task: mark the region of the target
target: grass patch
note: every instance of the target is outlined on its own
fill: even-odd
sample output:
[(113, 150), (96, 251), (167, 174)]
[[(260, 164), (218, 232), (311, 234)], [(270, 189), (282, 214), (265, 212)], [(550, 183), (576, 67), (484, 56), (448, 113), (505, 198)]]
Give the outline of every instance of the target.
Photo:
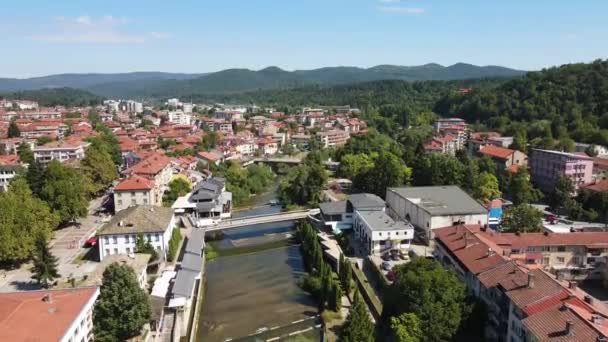
[(215, 259), (218, 255), (212, 243), (206, 243), (204, 249), (205, 258), (207, 261)]
[(340, 312), (338, 312), (330, 310), (324, 310), (321, 314), (321, 316), (323, 320), (323, 322), (327, 323), (331, 322), (335, 320), (341, 320), (342, 317), (341, 316)]
[[(253, 253), (272, 249), (290, 246), (293, 243), (289, 240), (280, 240), (267, 243), (250, 246), (222, 249), (212, 249), (216, 257), (222, 257), (240, 255)], [(208, 244), (208, 246), (212, 244)]]

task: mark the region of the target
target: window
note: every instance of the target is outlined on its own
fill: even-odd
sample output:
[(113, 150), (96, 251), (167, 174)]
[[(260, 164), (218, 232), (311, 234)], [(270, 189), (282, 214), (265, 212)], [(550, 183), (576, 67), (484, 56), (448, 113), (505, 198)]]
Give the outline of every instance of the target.
[(543, 257), (542, 264), (547, 265), (550, 263), (550, 258), (548, 257)]
[(109, 237), (107, 236), (104, 237), (104, 242), (105, 244), (109, 244)]
[(118, 205), (122, 205), (122, 200), (118, 200)]
[(111, 255), (110, 250), (111, 249), (105, 249), (105, 255)]
[(564, 252), (566, 251), (566, 247), (564, 246), (558, 246), (557, 249), (558, 252)]
[(118, 254), (118, 248), (114, 248), (114, 254)]
[(136, 200), (137, 199), (133, 198), (131, 200), (131, 205), (136, 205), (137, 203), (136, 204)]
[(113, 244), (117, 244), (118, 242), (117, 236), (112, 236)]
[(124, 235), (125, 243), (129, 243), (129, 235)]
[(131, 248), (127, 247), (126, 249), (126, 253), (129, 254), (131, 253)]
[(147, 241), (151, 242), (152, 241), (151, 234), (146, 234)]
[(557, 257), (556, 259), (556, 263), (559, 264), (564, 264), (565, 260), (565, 258), (563, 257)]
[(148, 199), (146, 198), (144, 198), (143, 201), (144, 204), (148, 204)]
[(158, 242), (159, 240), (159, 235), (161, 235), (157, 233), (153, 236), (155, 237), (155, 241)]
[(548, 252), (550, 251), (550, 247), (548, 246), (542, 246), (541, 249), (543, 252)]
[(135, 196), (137, 194), (135, 192), (131, 192), (131, 196)]

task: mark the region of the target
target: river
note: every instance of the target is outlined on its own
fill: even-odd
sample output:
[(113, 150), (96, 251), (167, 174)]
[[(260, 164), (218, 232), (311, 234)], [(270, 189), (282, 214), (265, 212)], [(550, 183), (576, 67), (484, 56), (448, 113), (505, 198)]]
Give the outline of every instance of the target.
[[(197, 336), (197, 341), (212, 342), (265, 340), (274, 333), (278, 336), (306, 329), (315, 325), (315, 320), (309, 320), (296, 324), (291, 324), (317, 315), (317, 307), (314, 299), (296, 284), (305, 273), (299, 247), (292, 245), (252, 253), (233, 256), (223, 256), (207, 262), (206, 268), (206, 286), (202, 314), (199, 321)], [(279, 240), (284, 240), (294, 234), (295, 222), (280, 222), (232, 229), (225, 232), (223, 240), (211, 242), (215, 249), (222, 250), (268, 243)], [(233, 217), (242, 217), (265, 214), (280, 211), (280, 206), (259, 206), (274, 198), (271, 193), (258, 196), (257, 201), (253, 200), (247, 205), (255, 208), (234, 213)], [(317, 328), (305, 334), (304, 341), (318, 341), (320, 336)], [(262, 339), (249, 336), (264, 331)], [(278, 327), (286, 327), (273, 330)]]

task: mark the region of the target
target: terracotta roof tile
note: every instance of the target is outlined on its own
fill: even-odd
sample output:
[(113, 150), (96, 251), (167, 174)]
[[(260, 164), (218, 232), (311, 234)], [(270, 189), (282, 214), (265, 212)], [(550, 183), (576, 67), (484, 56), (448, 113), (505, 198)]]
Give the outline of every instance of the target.
[(115, 190), (118, 191), (143, 190), (149, 190), (154, 188), (154, 181), (137, 175), (132, 175), (122, 181), (116, 185)]
[(500, 147), (492, 145), (487, 145), (483, 147), (479, 150), (480, 155), (481, 154), (486, 155), (493, 157), (502, 159), (506, 159), (516, 151), (511, 149)]

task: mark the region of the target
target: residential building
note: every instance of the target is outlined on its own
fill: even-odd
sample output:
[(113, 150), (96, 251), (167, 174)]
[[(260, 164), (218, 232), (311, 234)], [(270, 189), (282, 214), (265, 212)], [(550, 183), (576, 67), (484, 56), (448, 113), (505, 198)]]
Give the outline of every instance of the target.
[(349, 138), (350, 138), (347, 132), (342, 131), (338, 130), (330, 130), (328, 131), (322, 131), (317, 133), (316, 136), (317, 140), (319, 140), (322, 146), (325, 148), (335, 147), (345, 145)]
[(153, 153), (136, 164), (126, 171), (128, 175), (132, 174), (147, 178), (154, 181), (155, 190), (156, 194), (162, 194), (167, 188), (173, 174), (173, 170), (171, 162), (171, 158), (159, 153)]
[(528, 158), (525, 154), (520, 151), (492, 145), (486, 145), (479, 150), (479, 154), (483, 156), (487, 156), (491, 158), (496, 165), (498, 170), (501, 170), (512, 167), (527, 166)]
[(68, 130), (68, 126), (66, 124), (58, 122), (44, 122), (38, 121), (20, 127), (20, 137), (27, 139), (36, 139), (41, 137), (46, 136), (54, 138), (62, 138)]
[(311, 137), (310, 135), (302, 134), (293, 134), (295, 135), (291, 135), (290, 140), (291, 143), (297, 147), (303, 149), (307, 149), (310, 145)]
[(107, 267), (114, 263), (124, 264), (132, 268), (135, 274), (139, 287), (145, 290), (148, 284), (147, 277), (147, 269), (151, 258), (151, 254), (141, 253), (132, 253), (129, 255), (118, 254), (105, 256), (102, 262), (97, 265), (94, 272), (88, 276), (84, 282), (83, 286), (94, 285), (101, 286), (103, 282), (103, 274)]
[(29, 144), (30, 149), (33, 149), (35, 145), (35, 140), (27, 140), (22, 138), (16, 137), (17, 138), (12, 138), (0, 139), (0, 155), (4, 154), (7, 155), (13, 154), (17, 154), (18, 147), (23, 143)]
[(232, 203), (232, 193), (226, 191), (224, 178), (213, 177), (196, 184), (191, 193), (177, 199), (173, 206), (177, 214), (190, 214), (198, 227), (209, 226), (231, 217)]
[(33, 150), (34, 158), (38, 163), (46, 164), (53, 160), (57, 160), (63, 163), (69, 160), (80, 160), (84, 158), (86, 149), (90, 144), (81, 140), (61, 140), (48, 143), (44, 145), (34, 147)]
[(455, 155), (457, 148), (457, 139), (453, 136), (449, 134), (444, 135), (440, 135), (432, 137), (428, 139), (424, 142), (423, 147), (426, 153), (431, 153), (444, 154)]
[(468, 129), (466, 123), (463, 119), (455, 118), (444, 118), (435, 120), (434, 124), (434, 128), (436, 133), (444, 135), (450, 135), (454, 137), (455, 145), (455, 149), (459, 150), (463, 149), (468, 138)]
[(24, 119), (36, 120), (45, 119), (61, 119), (62, 115), (61, 112), (55, 111), (34, 111), (32, 112), (17, 112), (16, 115), (17, 118)]
[(162, 205), (162, 193), (158, 193), (153, 180), (137, 175), (131, 175), (117, 184), (114, 189), (113, 197), (114, 201), (114, 208), (115, 212), (118, 212), (132, 206), (145, 205), (150, 205), (157, 206)]
[(173, 213), (173, 209), (159, 206), (141, 205), (143, 206), (133, 206), (116, 213), (109, 222), (104, 225), (98, 230), (97, 235), (100, 261), (103, 261), (106, 256), (119, 254), (126, 255), (130, 255), (136, 251), (136, 242), (137, 236), (141, 234), (146, 241), (150, 242), (162, 260), (165, 260), (169, 242), (173, 229), (177, 229)]
[(424, 187), (414, 187), (392, 188), (387, 189), (386, 200), (389, 215), (393, 218), (411, 222), (424, 240), (428, 241), (433, 238), (432, 231), (437, 228), (455, 225), (459, 223), (484, 225), (488, 223), (488, 210), (472, 198), (457, 186), (428, 186)]
[(100, 292), (98, 287), (80, 287), (72, 289), (28, 291), (20, 292), (0, 293), (0, 341), (53, 341), (68, 342), (93, 341), (93, 311), (95, 302)]
[(278, 151), (278, 144), (271, 138), (261, 138), (256, 141), (258, 148), (264, 156), (265, 155), (273, 155), (277, 153)]
[(192, 114), (190, 113), (185, 112), (181, 110), (177, 110), (175, 111), (169, 111), (167, 115), (168, 117), (168, 121), (174, 124), (181, 125), (191, 125), (192, 121)]
[(593, 164), (593, 159), (583, 154), (577, 154), (548, 150), (536, 149), (532, 149), (532, 153), (529, 161), (531, 181), (541, 190), (546, 193), (551, 193), (557, 180), (561, 176), (570, 177), (577, 191), (583, 185), (592, 182)]
[(10, 155), (6, 156), (4, 155), (0, 155), (0, 191), (6, 191), (11, 180), (14, 178), (21, 167), (19, 161), (19, 157), (15, 155)]
[[(504, 249), (495, 241), (488, 239), (490, 232), (478, 225), (456, 225), (451, 227), (440, 228), (435, 231), (435, 257), (445, 266), (454, 270), (459, 279), (465, 283), (469, 294), (481, 300), (486, 308), (484, 339), (490, 341), (522, 342), (527, 341), (603, 341), (608, 331), (602, 322), (607, 312), (606, 307), (594, 301), (591, 296), (576, 287), (574, 283), (561, 282), (541, 269), (509, 258), (509, 250)], [(564, 315), (554, 312), (557, 307)], [(576, 322), (582, 326), (575, 331)], [(578, 320), (573, 319), (578, 313)]]

